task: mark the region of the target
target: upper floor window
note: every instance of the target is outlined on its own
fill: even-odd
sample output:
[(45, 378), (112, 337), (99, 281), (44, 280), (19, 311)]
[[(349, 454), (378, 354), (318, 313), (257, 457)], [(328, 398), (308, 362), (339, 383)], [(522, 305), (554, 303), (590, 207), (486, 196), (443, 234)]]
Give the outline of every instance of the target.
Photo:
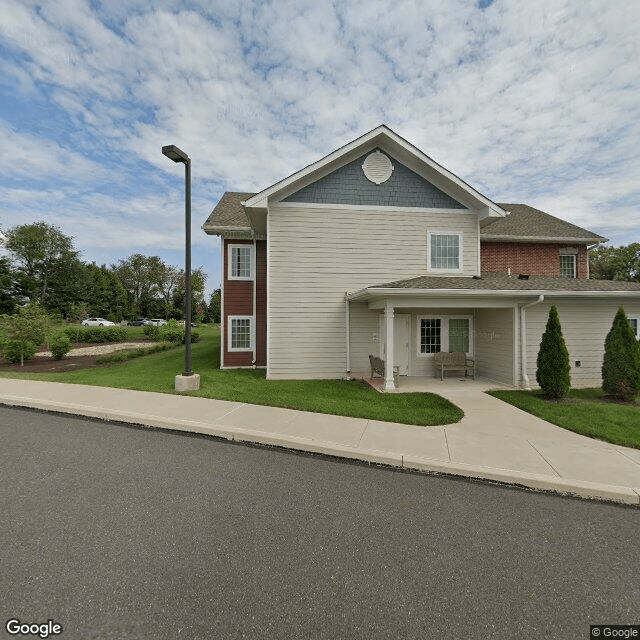
[(439, 271), (462, 271), (462, 234), (453, 232), (430, 232), (428, 235), (428, 262), (430, 270)]
[(253, 245), (229, 245), (228, 264), (229, 262), (228, 275), (228, 279), (252, 279), (252, 257)]
[(569, 278), (576, 278), (576, 255), (560, 255), (560, 277)]

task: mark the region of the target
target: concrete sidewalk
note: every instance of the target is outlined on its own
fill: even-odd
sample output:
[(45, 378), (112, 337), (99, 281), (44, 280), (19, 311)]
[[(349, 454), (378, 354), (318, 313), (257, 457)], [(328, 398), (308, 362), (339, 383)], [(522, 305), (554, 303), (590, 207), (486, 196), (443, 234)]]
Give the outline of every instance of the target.
[(162, 428), (201, 433), (236, 441), (265, 444), (412, 469), (482, 479), (591, 498), (640, 505), (640, 450), (613, 445), (568, 432), (487, 395), (483, 384), (476, 381), (445, 380), (434, 384), (429, 390), (444, 396), (463, 409), (465, 416), (459, 424), (433, 427), (423, 427), (336, 416), (187, 396), (25, 380), (0, 378), (0, 404), (28, 407)]

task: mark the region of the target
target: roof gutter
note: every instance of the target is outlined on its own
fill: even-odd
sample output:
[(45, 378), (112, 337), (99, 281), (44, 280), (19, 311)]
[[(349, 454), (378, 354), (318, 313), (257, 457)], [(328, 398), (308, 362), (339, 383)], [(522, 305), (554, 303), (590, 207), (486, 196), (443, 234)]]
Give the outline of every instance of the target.
[(533, 236), (490, 234), (484, 234), (481, 230), (480, 241), (530, 242), (551, 243), (570, 243), (589, 244), (596, 245), (608, 241), (608, 239), (603, 237), (566, 237), (544, 236)]
[(462, 298), (500, 297), (507, 298), (517, 296), (576, 297), (598, 298), (617, 297), (627, 297), (636, 298), (640, 297), (640, 290), (551, 290), (539, 289), (535, 290), (519, 289), (479, 289), (427, 289), (405, 288), (366, 288), (346, 295), (350, 301), (367, 299), (380, 296), (384, 297), (405, 296), (425, 297)]

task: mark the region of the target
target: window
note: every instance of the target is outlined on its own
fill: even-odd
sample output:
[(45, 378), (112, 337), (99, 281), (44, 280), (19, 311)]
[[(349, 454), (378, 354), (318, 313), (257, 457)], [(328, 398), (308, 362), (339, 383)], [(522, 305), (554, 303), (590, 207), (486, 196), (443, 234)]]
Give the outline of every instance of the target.
[(469, 352), (469, 320), (461, 318), (451, 318), (449, 321), (449, 352)]
[(420, 353), (427, 354), (440, 352), (441, 348), (441, 320), (439, 319), (421, 319), (420, 324)]
[(229, 245), (229, 257), (228, 279), (252, 279), (252, 255), (253, 245)]
[(640, 318), (639, 318), (635, 316), (631, 316), (628, 318), (635, 335), (636, 339), (640, 340)]
[(418, 356), (424, 356), (439, 352), (462, 352), (470, 354), (473, 348), (471, 343), (472, 332), (471, 334), (472, 322), (471, 317), (444, 317), (438, 318), (420, 317), (418, 321), (419, 342), (418, 347)]
[(462, 249), (462, 234), (450, 232), (433, 232), (428, 234), (428, 259), (430, 270), (451, 271), (460, 271), (462, 261), (461, 257)]
[(576, 255), (560, 255), (560, 277), (569, 278), (576, 278)]
[(249, 351), (253, 350), (253, 317), (229, 316), (229, 328), (228, 351)]

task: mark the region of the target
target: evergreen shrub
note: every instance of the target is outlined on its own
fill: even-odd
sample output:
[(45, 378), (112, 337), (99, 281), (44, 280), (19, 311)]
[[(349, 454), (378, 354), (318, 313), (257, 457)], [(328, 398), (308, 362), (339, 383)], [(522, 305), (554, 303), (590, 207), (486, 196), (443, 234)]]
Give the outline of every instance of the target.
[(22, 362), (31, 358), (34, 356), (37, 350), (37, 346), (34, 342), (27, 340), (8, 340), (5, 344), (3, 350), (3, 357), (10, 363), (15, 363)]
[(620, 307), (614, 319), (612, 326), (605, 340), (605, 350), (602, 368), (603, 390), (607, 393), (627, 401), (633, 400), (640, 391), (640, 345), (636, 339), (632, 328), (622, 307)]
[(571, 387), (570, 374), (570, 365), (569, 354), (564, 339), (556, 306), (552, 305), (550, 309), (546, 328), (542, 338), (537, 359), (536, 379), (545, 396), (556, 399), (564, 397)]

